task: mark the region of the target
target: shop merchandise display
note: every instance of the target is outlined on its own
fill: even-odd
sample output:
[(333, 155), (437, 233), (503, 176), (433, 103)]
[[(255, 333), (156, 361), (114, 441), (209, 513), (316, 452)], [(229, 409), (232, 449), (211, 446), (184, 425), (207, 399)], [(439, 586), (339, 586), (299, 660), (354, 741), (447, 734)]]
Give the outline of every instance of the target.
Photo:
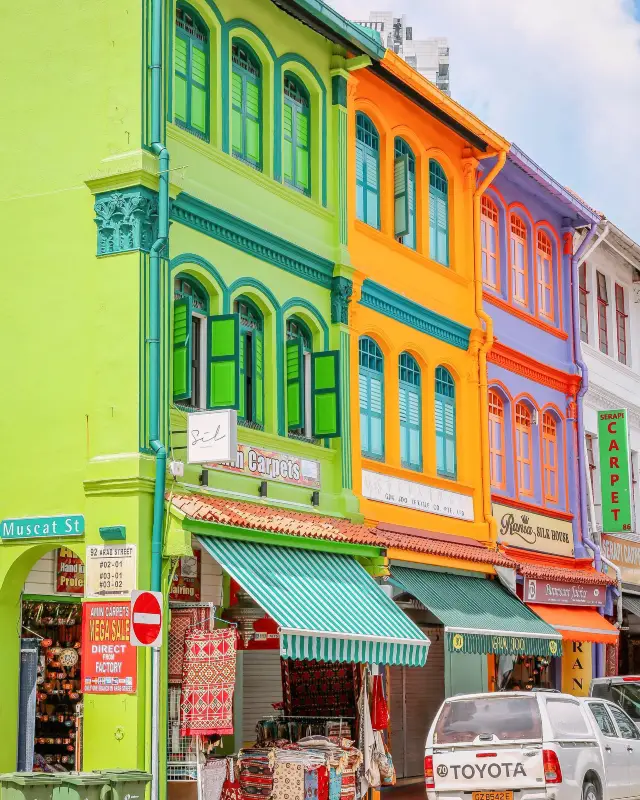
[(180, 732), (182, 736), (227, 735), (233, 733), (233, 694), (235, 685), (236, 665), (236, 648), (237, 630), (233, 628), (209, 631), (199, 628), (189, 630), (185, 638), (182, 688), (181, 697), (181, 721)]
[(207, 606), (192, 606), (183, 608), (171, 608), (171, 620), (168, 641), (168, 682), (172, 685), (181, 685), (183, 677), (183, 668), (185, 641), (188, 631), (197, 628), (207, 629), (207, 620), (210, 616), (211, 612)]
[(81, 769), (81, 753), (79, 745), (79, 735), (82, 712), (82, 698), (80, 676), (81, 650), (81, 604), (59, 602), (51, 603), (24, 601), (23, 606), (23, 636), (28, 637), (36, 635), (39, 645), (37, 674), (34, 749), (34, 771), (63, 772)]
[(287, 715), (310, 715), (349, 718), (354, 719), (356, 714), (357, 699), (360, 689), (360, 671), (354, 664), (335, 662), (323, 662), (287, 659), (282, 661), (282, 670), (284, 710)]

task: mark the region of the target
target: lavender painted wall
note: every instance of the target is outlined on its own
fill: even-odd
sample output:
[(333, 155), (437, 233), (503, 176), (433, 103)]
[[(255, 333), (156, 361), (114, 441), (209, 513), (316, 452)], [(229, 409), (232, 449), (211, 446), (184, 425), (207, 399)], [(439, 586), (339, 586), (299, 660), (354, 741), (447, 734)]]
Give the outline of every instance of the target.
[[(555, 194), (538, 180), (531, 177), (512, 160), (508, 158), (506, 164), (487, 194), (498, 207), (499, 260), (498, 267), (500, 278), (498, 291), (485, 286), (485, 311), (493, 317), (495, 341), (534, 359), (541, 364), (569, 374), (577, 374), (578, 370), (573, 360), (570, 256), (563, 256), (563, 232), (573, 230), (567, 220), (577, 217), (576, 209)], [(537, 411), (537, 421), (532, 430), (532, 449), (534, 460), (534, 498), (520, 498), (539, 509), (540, 513), (567, 511), (574, 514), (573, 526), (576, 557), (589, 555), (582, 544), (580, 530), (575, 421), (570, 418), (569, 398), (563, 393), (490, 362), (488, 368), (489, 384), (502, 394), (505, 410), (506, 492), (499, 491), (495, 496), (517, 499), (515, 480), (515, 439), (512, 434), (514, 405), (524, 395), (529, 401), (529, 405)], [(517, 212), (526, 225), (527, 235), (528, 309), (532, 315), (529, 319), (498, 306), (486, 299), (488, 293), (510, 304), (509, 212)], [(563, 335), (558, 336), (535, 323), (542, 318), (536, 314), (535, 303), (538, 289), (534, 282), (537, 231), (541, 227), (551, 239), (556, 270), (553, 329)], [(542, 432), (542, 414), (548, 409), (557, 410), (559, 503), (544, 505), (541, 440)], [(515, 307), (526, 313), (527, 309), (515, 303)]]

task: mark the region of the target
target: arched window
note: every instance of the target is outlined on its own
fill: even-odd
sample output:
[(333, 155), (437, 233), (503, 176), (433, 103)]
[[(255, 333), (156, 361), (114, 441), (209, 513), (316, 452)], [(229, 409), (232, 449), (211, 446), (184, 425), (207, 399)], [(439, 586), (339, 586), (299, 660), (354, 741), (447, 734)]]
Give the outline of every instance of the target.
[(399, 360), (399, 403), (401, 447), (401, 462), (404, 467), (421, 471), (422, 465), (421, 440), (422, 436), (421, 427), (421, 375), (419, 366), (415, 359), (409, 353), (401, 353)]
[(481, 206), (481, 239), (483, 280), (485, 284), (496, 290), (500, 288), (500, 278), (498, 268), (498, 208), (490, 197), (483, 195)]
[(527, 248), (527, 229), (523, 221), (519, 216), (512, 213), (510, 223), (510, 240), (511, 260), (512, 282), (512, 292), (513, 300), (525, 306), (528, 304)]
[(358, 219), (376, 228), (380, 228), (379, 209), (379, 135), (372, 121), (363, 113), (357, 111), (356, 118), (356, 215)]
[(242, 40), (234, 39), (232, 47), (232, 151), (234, 156), (259, 169), (262, 163), (262, 73), (260, 61), (250, 47)]
[(549, 412), (545, 412), (543, 416), (542, 436), (543, 450), (544, 490), (544, 501), (550, 503), (558, 503), (559, 497), (558, 464), (558, 446), (557, 423), (556, 418)]
[(532, 414), (530, 409), (525, 403), (519, 402), (515, 407), (516, 458), (517, 468), (518, 494), (526, 496), (533, 496), (534, 491), (533, 482), (532, 443)]
[(304, 85), (293, 73), (287, 72), (284, 76), (284, 178), (286, 184), (306, 194), (310, 194), (310, 98)]
[(415, 250), (416, 246), (416, 166), (415, 157), (410, 147), (402, 138), (396, 137), (394, 147), (395, 151), (394, 172), (394, 231), (397, 238), (401, 243)]
[(173, 400), (178, 403), (196, 408), (203, 408), (207, 405), (205, 392), (206, 382), (206, 369), (207, 327), (209, 308), (209, 299), (205, 291), (198, 283), (184, 275), (180, 275), (174, 279), (173, 334)]
[(360, 406), (361, 448), (363, 456), (380, 460), (384, 459), (384, 364), (381, 350), (374, 340), (369, 337), (361, 337), (359, 343), (359, 384)]
[(504, 404), (500, 395), (495, 390), (489, 390), (488, 396), (489, 418), (490, 469), (492, 487), (499, 490), (506, 490), (505, 445), (505, 419)]
[(543, 231), (539, 229), (537, 236), (536, 264), (537, 268), (538, 302), (539, 313), (550, 321), (554, 320), (553, 267), (553, 250), (550, 237)]
[(448, 196), (448, 182), (445, 172), (438, 162), (432, 159), (429, 163), (429, 180), (430, 184), (429, 191), (430, 235), (430, 258), (446, 267), (449, 263), (449, 219)]
[(176, 124), (190, 131), (200, 138), (209, 139), (209, 32), (198, 16), (186, 5), (178, 4), (176, 10), (175, 48), (174, 65), (174, 117)]
[(252, 427), (262, 428), (264, 424), (264, 356), (263, 317), (256, 305), (248, 298), (241, 296), (234, 302), (234, 312), (239, 315), (240, 338), (239, 357), (239, 390), (238, 419)]
[(287, 424), (290, 434), (307, 438), (311, 438), (312, 409), (311, 404), (311, 369), (312, 337), (307, 325), (296, 316), (288, 317), (286, 324)]
[(456, 459), (456, 414), (455, 383), (449, 371), (440, 365), (436, 370), (435, 377), (435, 417), (437, 470), (438, 474), (450, 478), (456, 478), (457, 470)]

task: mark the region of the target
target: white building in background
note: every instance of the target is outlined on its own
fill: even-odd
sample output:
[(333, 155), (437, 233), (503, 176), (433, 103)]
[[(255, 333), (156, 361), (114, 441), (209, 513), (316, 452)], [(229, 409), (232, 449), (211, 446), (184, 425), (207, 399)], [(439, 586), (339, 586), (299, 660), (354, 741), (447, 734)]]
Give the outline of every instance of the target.
[(449, 48), (447, 38), (433, 37), (425, 39), (415, 39), (413, 35), (413, 27), (407, 24), (406, 15), (395, 16), (393, 12), (370, 12), (368, 21), (356, 21), (361, 25), (374, 29), (381, 34), (383, 43), (386, 47), (401, 56), (404, 60), (448, 95), (450, 95), (449, 66)]
[(601, 497), (597, 433), (597, 410), (626, 408), (629, 413), (632, 487), (635, 516), (634, 534), (640, 534), (640, 487), (638, 483), (640, 444), (640, 246), (604, 217), (579, 269), (579, 300), (582, 355), (588, 367), (589, 387), (584, 400), (584, 418), (588, 460), (594, 499), (596, 529), (602, 531)]

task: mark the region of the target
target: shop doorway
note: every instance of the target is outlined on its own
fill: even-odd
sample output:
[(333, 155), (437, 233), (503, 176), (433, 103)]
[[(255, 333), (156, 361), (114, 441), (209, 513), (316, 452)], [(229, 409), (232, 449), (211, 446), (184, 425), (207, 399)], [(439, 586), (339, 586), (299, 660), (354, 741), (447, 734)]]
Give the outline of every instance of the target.
[(21, 605), (21, 626), (19, 690), (18, 771), (64, 772), (82, 769), (82, 743), (83, 699), (81, 689), (81, 623), (82, 611), (81, 598), (84, 592), (84, 564), (76, 554), (65, 547), (46, 553), (34, 566), (24, 584)]
[(389, 695), (391, 723), (391, 749), (398, 779), (424, 778), (424, 747), (428, 731), (438, 709), (445, 698), (445, 665), (444, 630), (443, 626), (420, 627), (431, 641), (427, 662), (424, 667), (389, 667), (390, 684)]

